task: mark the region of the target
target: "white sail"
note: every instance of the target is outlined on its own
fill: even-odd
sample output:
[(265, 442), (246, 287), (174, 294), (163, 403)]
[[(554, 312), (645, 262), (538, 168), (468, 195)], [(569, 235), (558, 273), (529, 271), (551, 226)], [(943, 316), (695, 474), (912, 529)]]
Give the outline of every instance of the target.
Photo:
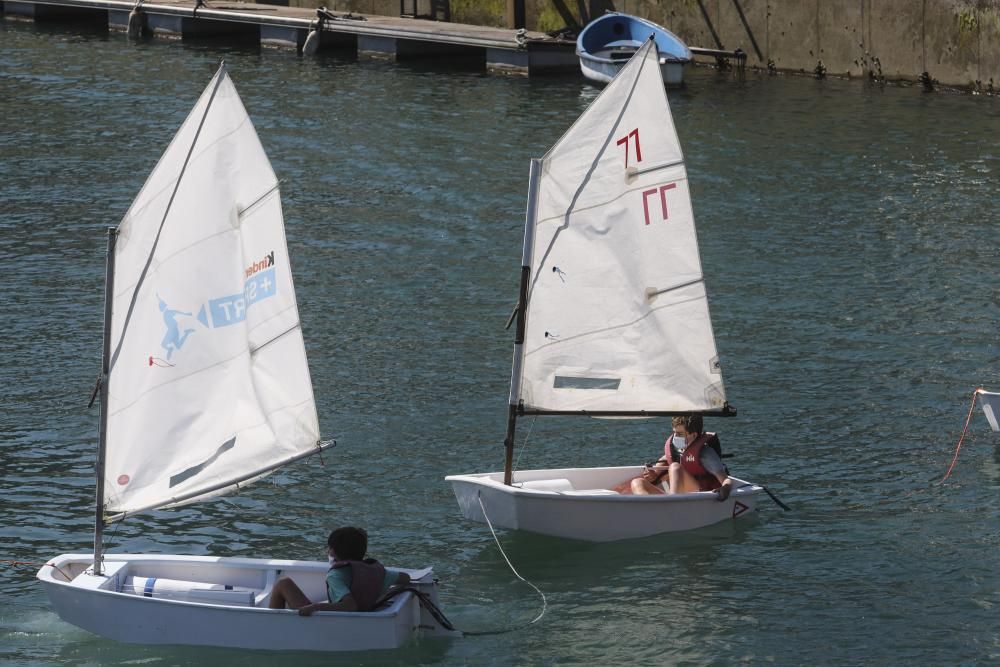
[(126, 513), (188, 501), (225, 490), (226, 485), (256, 478), (271, 468), (315, 450), (319, 439), (318, 420), (296, 303), (285, 238), (278, 183), (248, 115), (224, 68), (220, 68), (154, 169), (120, 225), (116, 245), (105, 476), (106, 511)]
[(536, 209), (529, 212), (525, 255), (531, 270), (520, 381), (512, 384), (512, 404), (522, 400), (524, 408), (551, 411), (708, 411), (722, 408), (726, 400), (711, 324), (683, 156), (668, 105), (653, 43), (647, 43), (542, 159)]

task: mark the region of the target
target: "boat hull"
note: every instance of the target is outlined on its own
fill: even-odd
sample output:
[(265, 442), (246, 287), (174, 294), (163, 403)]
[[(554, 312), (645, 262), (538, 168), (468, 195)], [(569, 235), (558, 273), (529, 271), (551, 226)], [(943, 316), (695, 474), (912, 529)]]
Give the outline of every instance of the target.
[(609, 490), (618, 484), (641, 474), (641, 466), (520, 471), (514, 474), (513, 486), (505, 486), (500, 472), (445, 477), (452, 485), (463, 516), (471, 521), (486, 522), (487, 516), (492, 526), (596, 543), (645, 537), (665, 533), (697, 529), (722, 522), (752, 516), (756, 509), (756, 497), (764, 488), (734, 477), (734, 490), (728, 499), (720, 502), (714, 492), (646, 496), (622, 495)]
[(690, 50), (680, 38), (661, 26), (641, 18), (614, 12), (609, 12), (589, 24), (578, 37), (576, 51), (583, 75), (589, 80), (603, 84), (608, 83), (624, 66), (632, 55), (652, 36), (656, 43), (662, 77), (666, 85), (671, 87), (683, 85), (684, 68), (693, 59)]
[[(620, 71), (624, 63), (593, 57), (583, 54), (579, 54), (581, 71), (586, 78), (595, 82), (605, 84), (611, 81), (614, 76)], [(683, 85), (685, 62), (663, 60), (659, 63), (663, 80), (668, 87), (675, 87)]]
[[(454, 634), (439, 625), (412, 593), (402, 593), (383, 608), (370, 612), (320, 612), (304, 618), (292, 610), (271, 610), (266, 607), (271, 588), (278, 576), (291, 576), (311, 600), (325, 599), (326, 562), (160, 555), (106, 554), (102, 576), (93, 576), (91, 554), (66, 554), (52, 559), (37, 573), (56, 613), (65, 621), (95, 634), (126, 643), (196, 645), (275, 650), (349, 651), (399, 648), (416, 635), (447, 636)], [(428, 594), (436, 604), (437, 593), (432, 569), (404, 570), (414, 578), (414, 587)]]

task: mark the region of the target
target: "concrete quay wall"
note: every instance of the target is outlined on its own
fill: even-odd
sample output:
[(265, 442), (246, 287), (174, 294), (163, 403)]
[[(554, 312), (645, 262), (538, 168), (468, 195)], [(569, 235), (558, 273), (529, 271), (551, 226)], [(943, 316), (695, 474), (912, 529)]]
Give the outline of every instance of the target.
[(953, 87), (993, 92), (1000, 88), (1000, 0), (314, 0), (290, 0), (296, 7), (323, 4), (332, 10), (397, 15), (402, 11), (435, 19), (471, 24), (526, 28), (545, 32), (566, 28), (576, 30), (608, 9), (645, 17), (670, 29), (692, 46), (746, 51), (750, 67), (815, 75), (862, 76), (898, 81), (923, 81)]

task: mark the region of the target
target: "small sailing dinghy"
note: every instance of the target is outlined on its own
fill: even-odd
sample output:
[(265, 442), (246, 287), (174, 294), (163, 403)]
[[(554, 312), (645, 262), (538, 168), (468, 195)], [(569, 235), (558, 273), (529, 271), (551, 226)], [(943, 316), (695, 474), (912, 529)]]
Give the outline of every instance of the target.
[(511, 529), (598, 542), (627, 539), (696, 528), (752, 514), (763, 487), (733, 478), (734, 490), (725, 502), (712, 492), (646, 496), (620, 495), (611, 489), (641, 473), (641, 466), (512, 471), (515, 424), (519, 416), (568, 415), (619, 418), (641, 418), (682, 414), (735, 415), (726, 400), (701, 268), (685, 164), (662, 82), (655, 43), (649, 40), (542, 159), (531, 162), (505, 455), (505, 472), (448, 476), (465, 518)]
[(584, 77), (599, 83), (608, 83), (651, 36), (655, 41), (659, 56), (659, 63), (664, 82), (669, 86), (680, 86), (683, 82), (684, 69), (692, 60), (691, 50), (679, 37), (660, 25), (639, 17), (616, 12), (608, 12), (587, 25), (578, 37), (576, 51)]
[(249, 117), (224, 67), (220, 67), (142, 188), (117, 230), (109, 229), (107, 271), (94, 553), (65, 554), (52, 559), (37, 574), (60, 618), (84, 629), (126, 643), (203, 645), (259, 649), (356, 650), (399, 647), (416, 633), (450, 635), (420, 599), (436, 604), (436, 583), (431, 569), (407, 570), (417, 592), (404, 592), (371, 613), (322, 612), (303, 618), (296, 611), (267, 609), (271, 588), (279, 576), (291, 577), (311, 600), (325, 600), (327, 562), (154, 554), (103, 554), (102, 532), (108, 524), (140, 512), (194, 502), (237, 489), (281, 466), (318, 452), (331, 444), (320, 440), (317, 413), (287, 251), (278, 182)]

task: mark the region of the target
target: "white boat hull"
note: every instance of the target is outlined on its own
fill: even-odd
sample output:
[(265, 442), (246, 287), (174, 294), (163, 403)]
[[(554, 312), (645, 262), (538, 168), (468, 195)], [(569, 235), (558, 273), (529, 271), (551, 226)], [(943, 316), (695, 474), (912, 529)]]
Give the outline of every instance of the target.
[[(608, 59), (592, 57), (585, 54), (579, 54), (581, 71), (585, 78), (598, 83), (605, 84), (611, 81), (628, 61), (612, 61)], [(671, 87), (683, 86), (684, 70), (687, 61), (673, 61), (660, 59), (660, 68), (662, 77), (666, 86)]]
[(513, 476), (513, 486), (504, 486), (502, 472), (448, 476), (464, 517), (477, 522), (485, 522), (487, 517), (493, 526), (585, 541), (604, 542), (645, 537), (665, 533), (695, 529), (734, 519), (751, 516), (756, 511), (756, 497), (763, 487), (733, 477), (734, 489), (729, 498), (720, 502), (714, 492), (646, 496), (622, 495), (610, 490), (619, 483), (641, 475), (642, 468), (638, 466), (518, 471)]
[[(271, 610), (266, 607), (272, 585), (279, 576), (291, 576), (311, 600), (325, 600), (326, 562), (163, 555), (105, 554), (103, 576), (92, 575), (92, 554), (65, 554), (52, 559), (37, 573), (57, 614), (65, 621), (96, 634), (126, 643), (198, 645), (248, 649), (346, 651), (399, 648), (417, 634), (428, 636), (451, 636), (456, 634), (440, 626), (412, 593), (397, 595), (386, 607), (370, 612), (319, 612), (303, 618), (295, 610)], [(411, 575), (414, 588), (426, 593), (437, 604), (437, 590), (431, 568), (420, 570), (401, 570)]]

